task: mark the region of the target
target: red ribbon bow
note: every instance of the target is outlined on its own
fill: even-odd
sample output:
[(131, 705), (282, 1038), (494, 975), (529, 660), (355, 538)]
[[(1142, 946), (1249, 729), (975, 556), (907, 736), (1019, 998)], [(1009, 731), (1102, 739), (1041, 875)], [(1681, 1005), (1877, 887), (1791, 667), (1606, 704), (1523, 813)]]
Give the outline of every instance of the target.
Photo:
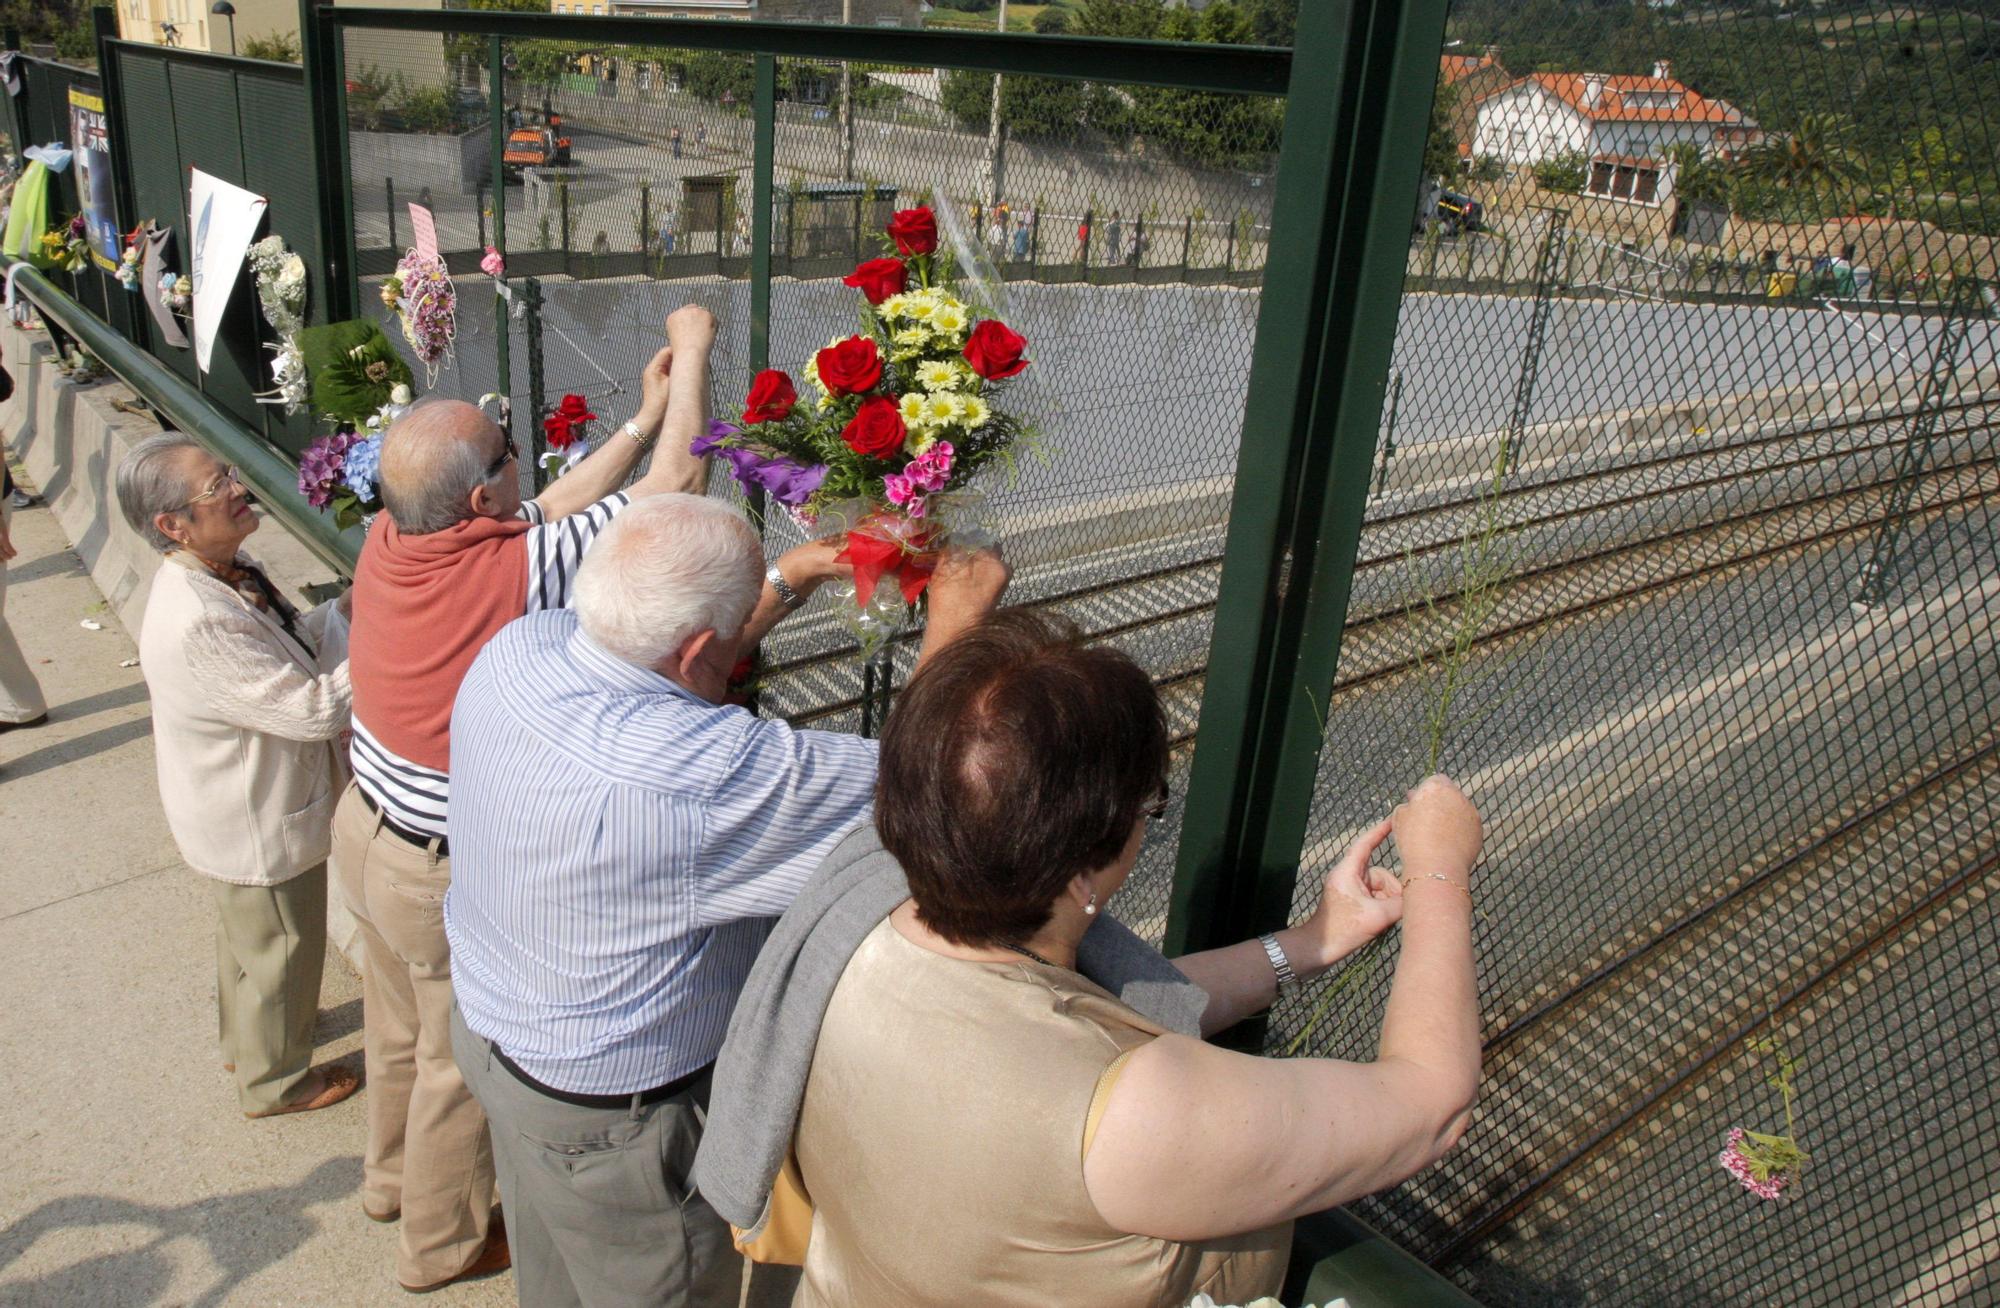
[(936, 564), (936, 554), (908, 548), (903, 542), (863, 527), (849, 533), (846, 546), (835, 559), (853, 564), (857, 606), (865, 608), (871, 601), (883, 576), (895, 576), (905, 604), (914, 604), (927, 585)]

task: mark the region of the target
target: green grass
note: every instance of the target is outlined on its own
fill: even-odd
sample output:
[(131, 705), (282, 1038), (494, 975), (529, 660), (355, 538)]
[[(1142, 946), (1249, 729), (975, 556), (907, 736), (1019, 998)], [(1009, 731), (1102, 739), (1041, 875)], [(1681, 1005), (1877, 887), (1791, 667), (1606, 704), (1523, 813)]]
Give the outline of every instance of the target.
[[(925, 27), (961, 30), (996, 31), (998, 12), (997, 6), (993, 9), (976, 13), (967, 13), (941, 8), (934, 9), (926, 18)], [(1023, 33), (1031, 32), (1034, 19), (1046, 9), (1068, 10), (1068, 6), (1063, 4), (1017, 4), (1009, 3), (1007, 31)]]

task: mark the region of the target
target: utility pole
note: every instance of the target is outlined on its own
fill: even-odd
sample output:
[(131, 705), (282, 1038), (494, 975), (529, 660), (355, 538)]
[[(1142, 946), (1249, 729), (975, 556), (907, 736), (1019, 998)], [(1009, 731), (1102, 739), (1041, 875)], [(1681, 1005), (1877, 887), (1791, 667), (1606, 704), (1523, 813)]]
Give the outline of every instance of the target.
[[(839, 120), (840, 124), (840, 148), (843, 180), (851, 181), (854, 175), (855, 129), (853, 118), (853, 94), (851, 61), (843, 61), (841, 67)], [(842, 26), (851, 25), (853, 0), (842, 0)]]
[[(989, 211), (997, 208), (1000, 203), (1003, 186), (1002, 152), (1002, 94), (1003, 76), (995, 72), (993, 80), (986, 175), (987, 184), (986, 206)], [(997, 31), (1003, 34), (1007, 31), (1007, 0), (999, 0)], [(1003, 243), (1006, 234), (1002, 232)]]

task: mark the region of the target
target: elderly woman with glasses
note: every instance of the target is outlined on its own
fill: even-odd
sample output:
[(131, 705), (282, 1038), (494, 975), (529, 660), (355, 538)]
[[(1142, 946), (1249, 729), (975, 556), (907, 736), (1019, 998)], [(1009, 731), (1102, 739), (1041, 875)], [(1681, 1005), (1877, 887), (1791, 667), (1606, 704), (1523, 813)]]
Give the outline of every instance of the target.
[[(824, 1009), (794, 1136), (797, 1178), (813, 1209), (798, 1304), (1183, 1305), (1199, 1292), (1235, 1304), (1279, 1291), (1293, 1219), (1391, 1185), (1429, 1164), (1457, 1141), (1475, 1093), (1479, 1059), (1470, 934), (1470, 874), (1482, 840), (1478, 815), (1450, 781), (1434, 777), (1350, 848), (1326, 877), (1321, 903), (1307, 920), (1259, 939), (1175, 960), (1207, 998), (1198, 1027), (1210, 1035), (1270, 1005), (1283, 986), (1311, 977), (1400, 922), (1403, 942), (1374, 1063), (1252, 1057), (1169, 1031), (1078, 971), (1086, 935), (1135, 867), (1150, 820), (1160, 812), (1169, 752), (1163, 715), (1149, 678), (1122, 652), (1084, 645), (1073, 628), (1022, 610), (998, 613), (918, 670), (882, 735), (874, 817), (881, 843), (907, 874), (909, 898), (869, 933), (847, 963)], [(1371, 854), (1393, 833), (1402, 858), (1402, 878), (1371, 866)]]
[(212, 883), (218, 909), (218, 1000), (224, 1069), (233, 1073), (244, 1115), (258, 1118), (325, 1108), (354, 1094), (359, 1078), (344, 1066), (311, 1067), (325, 944), (330, 823), (345, 771), (342, 740), (350, 715), (343, 598), (301, 614), (240, 548), (261, 523), (237, 474), (185, 435), (165, 433), (138, 442), (116, 470), (116, 493), (126, 522), (166, 556), (153, 581), (138, 644), (151, 702), (161, 800), (184, 862)]

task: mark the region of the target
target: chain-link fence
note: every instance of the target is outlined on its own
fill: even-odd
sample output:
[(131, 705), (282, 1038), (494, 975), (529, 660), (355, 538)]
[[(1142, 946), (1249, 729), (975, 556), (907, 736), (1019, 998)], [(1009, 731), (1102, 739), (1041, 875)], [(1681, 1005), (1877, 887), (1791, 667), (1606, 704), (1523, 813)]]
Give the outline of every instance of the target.
[[(1068, 84), (1040, 78), (1002, 98), (995, 130), (992, 75), (779, 59), (771, 170), (769, 364), (796, 375), (817, 349), (853, 328), (857, 294), (838, 279), (881, 251), (889, 213), (921, 203), (933, 207), (967, 295), (1028, 337), (1033, 363), (1007, 401), (1038, 428), (1037, 448), (985, 485), (990, 519), (1015, 569), (1014, 598), (1053, 606), (1140, 659), (1167, 693), (1183, 775), (1199, 702), (1269, 224), (1280, 99), (1190, 93), (1185, 109), (1217, 136), (1201, 160), (1154, 154), (1096, 101), (1130, 114), (1163, 93), (1151, 88)], [(691, 300), (713, 309), (722, 327), (712, 372), (716, 413), (732, 416), (751, 374), (754, 157), (751, 56), (651, 47), (507, 40), (503, 45), (500, 114), (511, 152), (496, 188), (488, 163), (492, 53), (486, 40), (378, 33), (348, 47), (349, 152), (364, 306), (411, 236), (409, 202), (430, 206), (461, 290), (457, 354), (431, 387), (436, 394), (510, 394), (519, 427), (571, 394), (583, 395), (607, 433), (638, 407), (638, 378), (671, 309)], [(761, 705), (801, 726), (870, 731), (914, 663), (920, 631), (911, 630), (866, 668), (850, 628), (824, 603), (781, 626), (764, 647)], [(1127, 895), (1126, 914), (1156, 938), (1163, 932), (1176, 839), (1162, 830)], [(433, 59), (466, 116), (433, 133), (409, 131), (410, 70)], [(509, 287), (508, 381), (500, 383), (492, 284), (472, 271), (502, 226)], [(799, 526), (775, 513), (763, 523), (772, 552), (803, 539)], [(1040, 115), (1014, 131), (1008, 112)], [(464, 159), (457, 181), (437, 168)], [(1045, 102), (1069, 95), (1067, 117)]]
[[(1442, 766), (1465, 785), (1489, 820), (1475, 919), (1487, 1055), (1480, 1108), (1460, 1150), (1362, 1211), (1490, 1304), (1973, 1304), (1996, 1300), (1991, 1058), (1978, 1047), (1995, 1014), (1994, 818), (2000, 795), (2000, 469), (1995, 463), (2000, 351), (1994, 316), (2000, 27), (1970, 12), (1831, 5), (1798, 10), (1686, 5), (1586, 12), (1461, 0), (1450, 21), (1429, 152), (1439, 172), (1420, 197), (1380, 445), (1294, 911), (1309, 911), (1333, 857), (1423, 773)], [(1394, 947), (1281, 1004), (1268, 1031), (1273, 1050), (1370, 1057)], [(1766, 1078), (1794, 1059), (1796, 1140), (1810, 1161), (1778, 1202), (1752, 1197), (1718, 1163), (1731, 1127), (1784, 1134), (1788, 1105)]]

